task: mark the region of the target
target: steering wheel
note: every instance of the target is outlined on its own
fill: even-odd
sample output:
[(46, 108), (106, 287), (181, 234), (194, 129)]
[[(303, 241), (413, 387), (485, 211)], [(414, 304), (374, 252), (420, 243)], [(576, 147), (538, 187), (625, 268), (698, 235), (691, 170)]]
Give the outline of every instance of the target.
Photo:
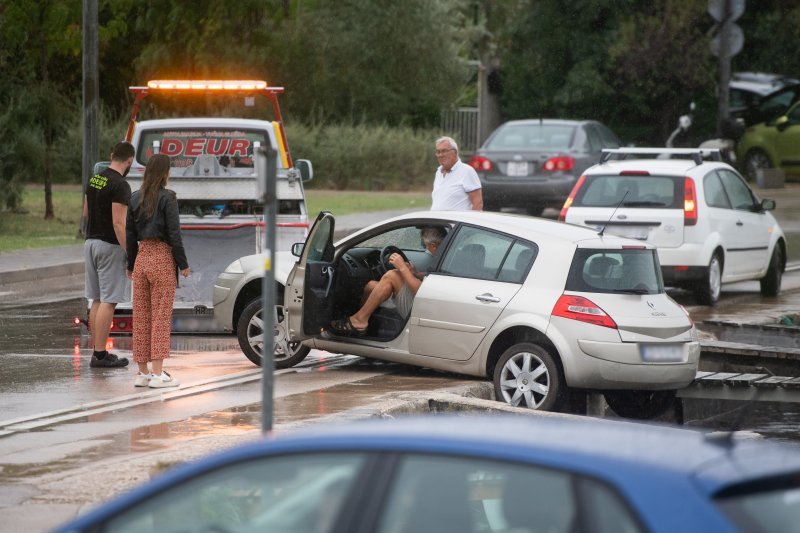
[(398, 254), (402, 257), (404, 261), (408, 262), (407, 257), (401, 249), (396, 246), (392, 245), (388, 245), (383, 248), (380, 253), (380, 265), (383, 271), (382, 273), (385, 273), (395, 268), (389, 261), (389, 257), (394, 253)]

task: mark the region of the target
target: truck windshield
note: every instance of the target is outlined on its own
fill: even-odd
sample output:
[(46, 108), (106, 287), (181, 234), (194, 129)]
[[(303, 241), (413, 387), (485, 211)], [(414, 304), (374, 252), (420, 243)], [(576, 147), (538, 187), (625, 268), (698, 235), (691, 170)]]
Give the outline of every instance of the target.
[(571, 266), (566, 285), (566, 290), (582, 292), (645, 294), (654, 294), (663, 293), (664, 289), (657, 255), (655, 249), (577, 249)]
[(251, 175), (254, 171), (253, 153), (257, 143), (263, 146), (269, 142), (266, 131), (235, 129), (213, 128), (204, 128), (180, 129), (172, 128), (161, 130), (148, 130), (143, 132), (136, 152), (138, 160), (143, 166), (154, 152), (154, 142), (158, 143), (160, 153), (167, 155), (171, 158), (172, 175), (216, 176), (221, 177), (228, 175)]

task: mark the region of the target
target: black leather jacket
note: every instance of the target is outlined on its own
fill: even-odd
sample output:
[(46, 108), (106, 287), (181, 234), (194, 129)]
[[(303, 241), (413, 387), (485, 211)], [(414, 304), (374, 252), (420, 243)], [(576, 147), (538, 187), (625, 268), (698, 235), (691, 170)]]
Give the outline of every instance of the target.
[(131, 197), (128, 208), (126, 226), (127, 268), (129, 272), (133, 270), (139, 246), (139, 241), (147, 239), (158, 239), (172, 246), (172, 255), (179, 271), (189, 267), (182, 242), (179, 214), (176, 195), (172, 190), (160, 189), (158, 195), (157, 204), (152, 217), (139, 216), (143, 209), (142, 203), (143, 197), (140, 191), (136, 191)]

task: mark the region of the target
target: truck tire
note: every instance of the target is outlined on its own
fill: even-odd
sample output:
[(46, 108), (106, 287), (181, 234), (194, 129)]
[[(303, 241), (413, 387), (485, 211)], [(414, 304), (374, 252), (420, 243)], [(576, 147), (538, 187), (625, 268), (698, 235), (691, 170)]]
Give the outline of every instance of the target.
[[(241, 314), (237, 324), (237, 336), (240, 347), (247, 358), (257, 366), (261, 366), (264, 341), (263, 342), (262, 302), (261, 298), (256, 298), (247, 305)], [(288, 342), (288, 353), (284, 353), (283, 349), (276, 345), (274, 356), (275, 369), (289, 368), (303, 361), (310, 351), (309, 347), (303, 345), (299, 342)], [(276, 341), (285, 336), (285, 331), (283, 327), (285, 316), (282, 305), (276, 305), (278, 323), (275, 325), (276, 335)]]

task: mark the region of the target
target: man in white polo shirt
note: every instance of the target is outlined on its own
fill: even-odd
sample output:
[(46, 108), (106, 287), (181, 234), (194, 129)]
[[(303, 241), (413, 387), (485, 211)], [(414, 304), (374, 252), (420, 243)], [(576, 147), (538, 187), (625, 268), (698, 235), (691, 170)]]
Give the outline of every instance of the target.
[(441, 137), (435, 141), (435, 154), (440, 165), (436, 171), (432, 194), (432, 203), (431, 210), (452, 210), (456, 211), (471, 210), (481, 211), (483, 207), (482, 193), (480, 180), (476, 172), (471, 166), (464, 163), (458, 158), (458, 147), (455, 141), (449, 137)]

